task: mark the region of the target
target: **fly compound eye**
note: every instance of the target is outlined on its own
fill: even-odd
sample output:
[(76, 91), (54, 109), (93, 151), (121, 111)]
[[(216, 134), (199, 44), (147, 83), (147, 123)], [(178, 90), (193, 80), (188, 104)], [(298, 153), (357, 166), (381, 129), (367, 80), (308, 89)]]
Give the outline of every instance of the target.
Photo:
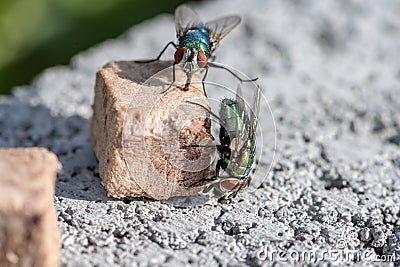
[(185, 50), (185, 48), (178, 48), (175, 53), (174, 56), (175, 62), (176, 64), (180, 63), (183, 57)]
[(204, 68), (207, 64), (207, 58), (205, 54), (201, 51), (198, 51), (197, 59), (197, 63), (200, 68)]

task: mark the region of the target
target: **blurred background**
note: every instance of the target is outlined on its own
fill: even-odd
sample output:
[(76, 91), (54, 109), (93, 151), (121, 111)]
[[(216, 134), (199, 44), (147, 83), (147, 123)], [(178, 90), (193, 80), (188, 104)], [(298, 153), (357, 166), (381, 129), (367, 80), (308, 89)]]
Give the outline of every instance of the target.
[(9, 94), (13, 86), (29, 84), (34, 77), (45, 68), (55, 65), (68, 64), (71, 57), (77, 53), (106, 39), (116, 37), (134, 25), (161, 13), (173, 13), (175, 8), (186, 0), (171, 0), (167, 1), (161, 0), (146, 1), (142, 0), (6, 0), (0, 0), (0, 94)]

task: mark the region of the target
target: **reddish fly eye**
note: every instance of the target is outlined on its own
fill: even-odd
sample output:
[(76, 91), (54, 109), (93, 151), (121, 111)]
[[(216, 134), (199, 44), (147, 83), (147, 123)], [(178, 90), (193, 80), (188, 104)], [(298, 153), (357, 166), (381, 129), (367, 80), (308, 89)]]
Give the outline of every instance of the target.
[(228, 190), (232, 190), (236, 188), (237, 188), (238, 184), (239, 186), (239, 181), (236, 179), (227, 179), (223, 181), (222, 180), (221, 185), (222, 187)]
[(180, 61), (181, 62), (182, 59), (184, 54), (185, 48), (178, 48), (175, 53), (174, 56), (175, 62), (177, 65)]
[(197, 63), (200, 68), (204, 68), (207, 64), (207, 58), (205, 54), (201, 51), (198, 51), (197, 59)]

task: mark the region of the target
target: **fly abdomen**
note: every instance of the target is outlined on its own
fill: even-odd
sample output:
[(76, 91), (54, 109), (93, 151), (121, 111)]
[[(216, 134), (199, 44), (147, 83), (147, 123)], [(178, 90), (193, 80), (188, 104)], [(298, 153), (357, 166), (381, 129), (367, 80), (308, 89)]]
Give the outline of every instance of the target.
[(249, 174), (253, 164), (254, 160), (254, 154), (253, 152), (255, 144), (254, 140), (247, 140), (239, 151), (236, 157), (231, 157), (231, 160), (229, 165), (226, 171), (231, 175), (235, 177), (244, 177), (248, 175)]

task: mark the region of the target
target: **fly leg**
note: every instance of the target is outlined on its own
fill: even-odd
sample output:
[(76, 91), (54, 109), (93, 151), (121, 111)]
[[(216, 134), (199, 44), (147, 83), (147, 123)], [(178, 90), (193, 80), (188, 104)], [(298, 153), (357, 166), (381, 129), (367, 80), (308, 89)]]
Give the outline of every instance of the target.
[(253, 82), (258, 80), (258, 77), (251, 79), (243, 79), (240, 77), (235, 73), (233, 71), (222, 65), (219, 65), (213, 62), (209, 62), (208, 65), (208, 66), (216, 68), (223, 69), (227, 71), (231, 74), (241, 82)]
[[(213, 112), (209, 108), (205, 107), (202, 105), (198, 103), (187, 100), (186, 101), (186, 102), (199, 106), (204, 109), (213, 116), (221, 122), (221, 121), (220, 117)], [(217, 149), (220, 146), (222, 145), (217, 145)]]
[[(220, 158), (217, 162), (216, 167), (215, 174), (207, 178), (204, 178), (198, 181), (189, 186), (191, 187), (199, 185), (204, 183), (204, 182), (208, 183), (216, 180), (219, 176), (219, 174), (222, 163), (221, 159)], [(206, 193), (212, 188), (212, 184), (211, 186), (206, 187), (203, 192)], [(206, 146), (194, 145), (190, 145), (188, 146), (185, 147), (204, 147)], [(208, 145), (207, 147), (209, 147)]]
[(207, 178), (200, 179), (199, 181), (197, 181), (189, 186), (190, 187), (194, 187), (204, 183), (204, 182), (208, 183), (212, 181), (216, 180), (216, 176), (215, 175)]
[[(214, 175), (207, 178), (199, 179), (201, 180), (194, 182), (196, 183), (191, 184), (190, 187), (192, 187), (197, 186), (201, 184), (204, 185), (204, 181), (205, 183), (209, 183), (216, 180), (218, 175), (216, 174), (214, 174)], [(209, 185), (207, 188), (205, 188), (203, 192), (206, 193), (211, 189)], [(218, 163), (217, 164), (218, 166)]]
[(189, 90), (189, 86), (191, 82), (192, 75), (191, 73), (187, 73), (187, 79), (185, 85), (182, 89), (183, 91), (187, 91)]
[(175, 47), (175, 49), (177, 49), (177, 45), (172, 41), (170, 41), (162, 50), (157, 57), (158, 58), (147, 60), (138, 60), (134, 62), (139, 63), (148, 63), (160, 60), (161, 57), (169, 46), (171, 45)]
[[(162, 50), (159, 54), (155, 59), (145, 60), (138, 60), (134, 62), (139, 63), (149, 63), (154, 62), (160, 60), (161, 57), (169, 46), (171, 45), (176, 49), (177, 49), (177, 45), (172, 41), (170, 41)], [(164, 93), (170, 89), (174, 83), (175, 81), (175, 67), (176, 63), (174, 61), (173, 66), (173, 78), (172, 83), (161, 93)]]
[(260, 160), (256, 159), (254, 165), (254, 166), (251, 171), (252, 174), (254, 174), (258, 165), (259, 165), (259, 161)]
[[(241, 180), (235, 187), (226, 194), (220, 198), (219, 197), (218, 202), (223, 204), (228, 203), (231, 199), (236, 197), (238, 193), (243, 187), (245, 183), (245, 181)], [(246, 180), (245, 178), (244, 180)]]
[(176, 63), (174, 62), (172, 66), (173, 70), (172, 68), (172, 72), (173, 76), (171, 84), (164, 90), (162, 91), (162, 95), (163, 94), (168, 91), (170, 90), (176, 79), (175, 74), (175, 67)]
[[(217, 162), (216, 167), (215, 174), (212, 176), (206, 179), (202, 179), (204, 180), (209, 181), (215, 181), (219, 176), (220, 169), (222, 165), (223, 164), (221, 159), (220, 158)], [(211, 183), (211, 184), (205, 187), (202, 192), (207, 194), (209, 192), (214, 188), (217, 192), (221, 192), (219, 187), (219, 183)]]
[(208, 67), (206, 67), (206, 70), (204, 75), (202, 79), (203, 92), (204, 92), (205, 97), (207, 97), (207, 92), (206, 94), (205, 86), (204, 82), (207, 76), (208, 72)]
[(249, 177), (243, 177), (239, 180), (241, 181), (229, 192), (223, 196), (217, 201), (220, 203), (227, 203), (230, 199), (235, 198), (240, 191), (245, 188), (250, 184), (251, 178)]

